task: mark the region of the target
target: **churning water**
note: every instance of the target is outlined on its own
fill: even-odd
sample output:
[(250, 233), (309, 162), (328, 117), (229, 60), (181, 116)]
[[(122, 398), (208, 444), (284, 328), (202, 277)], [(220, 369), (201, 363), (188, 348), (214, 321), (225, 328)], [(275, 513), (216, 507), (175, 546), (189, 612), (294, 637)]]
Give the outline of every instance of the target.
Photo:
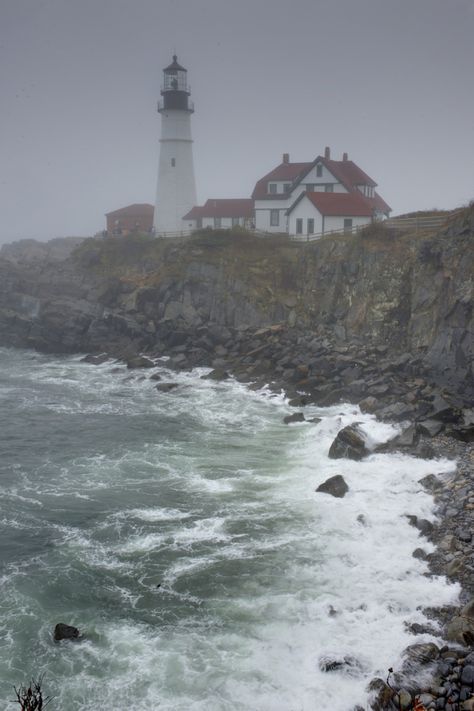
[[(453, 603), (459, 590), (442, 579), (425, 577), (426, 565), (410, 555), (420, 545), (430, 550), (404, 518), (406, 512), (433, 518), (432, 500), (417, 483), (424, 474), (448, 472), (452, 466), (448, 461), (427, 462), (400, 455), (373, 455), (362, 463), (327, 459), (330, 443), (341, 427), (358, 419), (375, 441), (386, 440), (393, 430), (350, 406), (306, 409), (306, 417), (319, 416), (322, 422), (285, 426), (281, 420), (290, 410), (283, 397), (252, 391), (233, 381), (219, 383), (199, 378), (205, 371), (174, 374), (159, 366), (157, 371), (180, 386), (168, 393), (157, 392), (148, 371), (130, 371), (116, 362), (91, 367), (76, 357), (56, 358), (0, 348), (0, 533), (1, 537), (0, 704), (11, 710), (12, 687), (44, 673), (44, 690), (54, 697), (51, 711), (143, 711), (153, 709), (180, 711), (346, 711), (364, 700), (366, 681), (395, 664), (403, 648), (414, 640), (406, 631), (405, 622), (422, 621), (421, 605)], [(351, 490), (343, 500), (315, 492), (318, 484), (337, 472), (344, 476)], [(85, 636), (79, 643), (53, 643), (52, 630), (59, 621), (78, 626)], [(322, 658), (356, 658), (353, 667), (326, 673), (319, 668)]]

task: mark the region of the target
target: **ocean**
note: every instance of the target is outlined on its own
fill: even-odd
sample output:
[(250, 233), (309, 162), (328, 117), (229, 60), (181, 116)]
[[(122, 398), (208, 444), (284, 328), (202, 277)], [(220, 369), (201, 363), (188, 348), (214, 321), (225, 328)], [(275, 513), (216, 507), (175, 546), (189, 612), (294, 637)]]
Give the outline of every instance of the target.
[[(454, 469), (448, 460), (425, 461), (400, 454), (376, 454), (361, 462), (328, 459), (329, 446), (340, 428), (358, 420), (373, 443), (387, 440), (397, 430), (350, 405), (304, 408), (306, 418), (321, 420), (285, 426), (282, 418), (292, 411), (282, 394), (252, 390), (232, 379), (219, 383), (201, 378), (206, 369), (175, 373), (162, 360), (154, 371), (179, 386), (167, 393), (158, 392), (148, 370), (128, 370), (123, 364), (110, 361), (96, 367), (82, 362), (80, 356), (55, 357), (5, 348), (0, 349), (0, 594), (0, 706), (13, 711), (13, 688), (43, 674), (44, 692), (53, 697), (50, 711), (169, 711), (350, 711), (356, 703), (364, 704), (367, 681), (399, 663), (404, 647), (421, 639), (409, 634), (406, 623), (423, 622), (422, 605), (455, 604), (460, 589), (443, 578), (426, 576), (427, 564), (411, 556), (415, 548), (433, 549), (406, 520), (406, 513), (434, 520), (433, 500), (417, 482), (430, 472), (442, 476)], [(342, 500), (314, 490), (333, 474), (342, 474), (350, 488)], [(51, 635), (57, 622), (76, 625), (84, 636), (80, 641), (55, 643)], [(326, 661), (349, 661), (331, 672), (322, 670)]]

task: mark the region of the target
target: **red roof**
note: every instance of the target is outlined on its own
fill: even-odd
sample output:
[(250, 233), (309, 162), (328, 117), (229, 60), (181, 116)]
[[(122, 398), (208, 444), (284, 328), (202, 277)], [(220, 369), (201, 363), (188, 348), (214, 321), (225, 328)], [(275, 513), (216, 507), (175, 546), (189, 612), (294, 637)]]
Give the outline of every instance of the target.
[(258, 181), (255, 186), (252, 196), (253, 199), (281, 199), (283, 194), (269, 194), (268, 191), (267, 183), (271, 181), (287, 181), (292, 183), (299, 177), (307, 173), (314, 163), (289, 163), (283, 162), (273, 170)]
[(154, 206), (149, 204), (133, 204), (126, 207), (120, 208), (116, 210), (106, 213), (106, 216), (118, 215), (148, 215), (154, 213)]
[(387, 215), (390, 213), (392, 208), (389, 206), (377, 192), (374, 192), (374, 198), (365, 198), (366, 201), (371, 205), (378, 211), (383, 213)]
[(214, 217), (229, 218), (234, 217), (253, 218), (254, 214), (254, 203), (252, 199), (210, 199), (202, 206), (194, 206), (182, 219), (196, 219), (204, 217)]
[(321, 158), (321, 162), (326, 165), (328, 169), (349, 191), (359, 185), (367, 185), (373, 187), (377, 185), (373, 180), (352, 161), (337, 161), (324, 158)]
[[(306, 196), (322, 215), (327, 216), (337, 216), (350, 217), (365, 216), (370, 217), (373, 213), (373, 208), (363, 196), (359, 192), (341, 193), (307, 192), (300, 197)], [(289, 213), (302, 198), (296, 200), (288, 211)]]

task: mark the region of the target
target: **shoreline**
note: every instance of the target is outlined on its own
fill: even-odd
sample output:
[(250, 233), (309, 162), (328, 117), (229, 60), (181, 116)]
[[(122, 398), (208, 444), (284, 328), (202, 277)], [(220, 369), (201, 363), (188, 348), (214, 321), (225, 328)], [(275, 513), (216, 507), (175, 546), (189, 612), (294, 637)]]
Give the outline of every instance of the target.
[[(318, 337), (316, 367), (305, 361), (304, 346), (292, 332), (285, 343), (286, 329), (276, 326), (249, 334), (240, 341), (238, 350), (230, 351), (230, 333), (224, 333), (225, 346), (218, 331), (214, 333), (213, 356), (193, 353), (188, 343), (148, 353), (120, 356), (131, 369), (151, 367), (154, 358), (169, 354), (166, 366), (173, 370), (187, 370), (200, 366), (212, 367), (207, 378), (219, 381), (232, 376), (254, 390), (266, 385), (273, 391), (283, 391), (294, 411), (295, 421), (304, 421), (304, 414), (297, 409), (307, 404), (332, 405), (345, 401), (355, 404), (383, 421), (394, 421), (402, 426), (402, 435), (381, 447), (380, 451), (399, 451), (426, 459), (443, 457), (456, 460), (456, 470), (443, 481), (431, 475), (421, 484), (433, 497), (437, 519), (435, 524), (412, 517), (411, 523), (420, 530), (420, 546), (412, 554), (427, 561), (430, 576), (441, 575), (461, 585), (460, 604), (466, 606), (474, 595), (474, 554), (471, 559), (470, 529), (474, 522), (474, 442), (469, 440), (472, 436), (469, 393), (450, 393), (442, 384), (438, 386), (422, 368), (422, 359), (407, 354), (387, 355), (383, 348), (351, 347), (333, 347), (326, 338), (323, 345)], [(474, 665), (471, 685), (464, 683), (472, 662), (463, 632), (453, 632), (457, 621), (466, 619), (460, 608), (424, 607), (427, 623), (410, 630), (414, 642), (404, 651), (402, 668), (387, 679), (373, 679), (368, 686), (368, 708), (374, 710), (414, 709), (415, 698), (423, 704), (420, 708), (453, 711), (474, 709)], [(417, 642), (418, 636), (426, 633), (439, 638), (440, 644)], [(424, 536), (435, 545), (435, 552), (426, 554), (423, 549)], [(474, 643), (474, 609), (471, 622), (466, 623)], [(100, 362), (105, 356), (85, 356), (89, 362)], [(313, 374), (323, 360), (325, 375)], [(160, 383), (157, 388), (165, 392), (169, 383)], [(288, 346), (297, 352), (296, 357), (289, 354)], [(463, 700), (472, 699), (472, 705), (464, 705)], [(432, 628), (431, 619), (440, 629)]]

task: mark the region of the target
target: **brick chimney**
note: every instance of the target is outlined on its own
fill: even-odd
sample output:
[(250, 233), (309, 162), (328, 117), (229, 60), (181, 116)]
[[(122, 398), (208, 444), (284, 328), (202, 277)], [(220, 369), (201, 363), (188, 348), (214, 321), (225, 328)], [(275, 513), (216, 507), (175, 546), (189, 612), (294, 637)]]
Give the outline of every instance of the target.
[(324, 156), (326, 159), (330, 159), (330, 147), (326, 146), (325, 149), (324, 154)]
[(289, 162), (289, 153), (283, 153), (282, 162), (286, 164), (290, 163)]
[(349, 161), (348, 160), (348, 153), (346, 152), (344, 152), (342, 157), (342, 161), (345, 162)]

